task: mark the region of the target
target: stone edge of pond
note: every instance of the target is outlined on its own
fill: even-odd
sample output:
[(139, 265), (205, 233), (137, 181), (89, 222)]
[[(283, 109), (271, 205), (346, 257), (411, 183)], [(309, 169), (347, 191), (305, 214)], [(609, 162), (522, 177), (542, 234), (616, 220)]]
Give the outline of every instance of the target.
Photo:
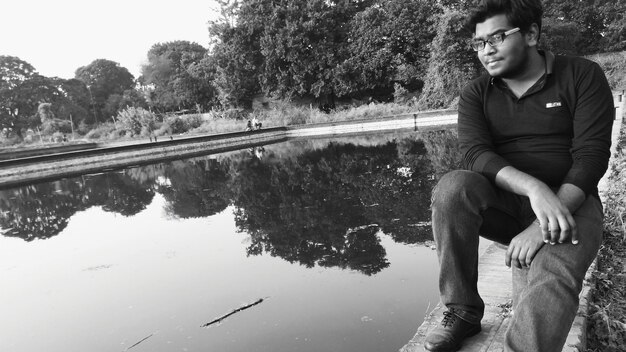
[(153, 163), (167, 160), (212, 154), (244, 148), (275, 143), (291, 139), (324, 137), (342, 135), (356, 135), (381, 132), (402, 131), (425, 131), (454, 126), (457, 122), (457, 110), (435, 110), (373, 119), (337, 122), (263, 129), (250, 132), (240, 132), (217, 135), (204, 135), (162, 140), (158, 142), (136, 141), (100, 144), (104, 149), (95, 149), (49, 155), (42, 155), (35, 159), (22, 163), (18, 160), (3, 161), (7, 166), (0, 165), (0, 188), (8, 188), (30, 183), (89, 173)]
[[(501, 245), (485, 241), (480, 246), (486, 248), (479, 258), (479, 278), (478, 287), (485, 302), (485, 312), (482, 323), (483, 329), (481, 333), (466, 340), (459, 352), (490, 352), (503, 351), (503, 341), (509, 323), (513, 281), (511, 277), (511, 270), (503, 264), (503, 260), (505, 248)], [(597, 257), (588, 270), (583, 283), (583, 287), (579, 295), (579, 308), (564, 345), (563, 352), (575, 352), (584, 351), (586, 347), (586, 335), (587, 319), (592, 289), (592, 274), (597, 268)], [(398, 351), (403, 352), (409, 352), (424, 351), (423, 342), (429, 331), (436, 327), (443, 317), (444, 307), (440, 302), (424, 319), (413, 338)], [(615, 100), (616, 116), (613, 124), (611, 152), (611, 164), (614, 157), (620, 133), (626, 102), (623, 98), (623, 93), (617, 92), (614, 96)], [(604, 196), (607, 190), (607, 179), (609, 172), (607, 171), (598, 185), (600, 196), (604, 204)]]

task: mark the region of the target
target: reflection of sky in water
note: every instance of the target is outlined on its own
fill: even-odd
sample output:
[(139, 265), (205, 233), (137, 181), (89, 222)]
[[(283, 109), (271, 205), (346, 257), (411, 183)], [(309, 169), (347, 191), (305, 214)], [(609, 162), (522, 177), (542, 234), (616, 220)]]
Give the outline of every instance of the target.
[[(354, 271), (315, 267), (310, 269), (267, 255), (246, 257), (248, 237), (245, 233), (237, 233), (231, 207), (216, 215), (197, 219), (166, 219), (164, 211), (165, 200), (158, 193), (147, 209), (130, 218), (93, 208), (74, 214), (63, 232), (53, 238), (28, 242), (18, 238), (0, 237), (0, 311), (1, 351), (123, 351), (142, 339), (149, 337), (129, 351), (396, 351), (411, 338), (429, 308), (438, 302), (435, 252), (425, 246), (397, 244), (389, 237), (378, 232), (390, 266), (370, 277)], [(264, 297), (270, 297), (257, 306), (230, 316), (220, 325), (203, 328), (199, 326), (235, 309)]]

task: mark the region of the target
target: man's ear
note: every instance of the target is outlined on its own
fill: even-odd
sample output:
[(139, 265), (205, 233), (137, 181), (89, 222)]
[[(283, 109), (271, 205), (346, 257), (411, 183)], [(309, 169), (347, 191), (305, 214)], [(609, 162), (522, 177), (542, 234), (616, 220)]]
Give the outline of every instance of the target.
[(526, 41), (529, 46), (537, 46), (538, 44), (539, 36), (540, 34), (538, 25), (536, 23), (532, 23), (525, 35)]

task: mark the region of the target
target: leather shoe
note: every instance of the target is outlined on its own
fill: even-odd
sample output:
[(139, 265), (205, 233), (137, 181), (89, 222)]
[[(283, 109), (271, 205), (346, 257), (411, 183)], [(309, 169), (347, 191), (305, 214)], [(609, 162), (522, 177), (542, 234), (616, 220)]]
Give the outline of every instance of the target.
[(480, 323), (476, 324), (469, 323), (456, 314), (454, 308), (449, 308), (448, 311), (444, 312), (444, 317), (440, 325), (428, 334), (425, 341), (424, 346), (425, 349), (432, 352), (450, 352), (457, 351), (461, 348), (463, 340), (477, 334), (481, 331), (481, 327)]

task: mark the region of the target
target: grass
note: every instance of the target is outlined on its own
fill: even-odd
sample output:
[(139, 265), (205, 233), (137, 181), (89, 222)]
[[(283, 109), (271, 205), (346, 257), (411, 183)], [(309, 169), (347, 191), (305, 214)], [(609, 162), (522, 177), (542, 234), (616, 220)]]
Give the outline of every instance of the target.
[(587, 327), (587, 352), (602, 352), (624, 351), (624, 343), (626, 339), (626, 229), (625, 221), (626, 217), (626, 134), (624, 128), (622, 128), (613, 162), (611, 167), (604, 207), (605, 211), (605, 217), (604, 240), (599, 252), (597, 260), (597, 268), (593, 275), (593, 280), (595, 284), (593, 288)]

